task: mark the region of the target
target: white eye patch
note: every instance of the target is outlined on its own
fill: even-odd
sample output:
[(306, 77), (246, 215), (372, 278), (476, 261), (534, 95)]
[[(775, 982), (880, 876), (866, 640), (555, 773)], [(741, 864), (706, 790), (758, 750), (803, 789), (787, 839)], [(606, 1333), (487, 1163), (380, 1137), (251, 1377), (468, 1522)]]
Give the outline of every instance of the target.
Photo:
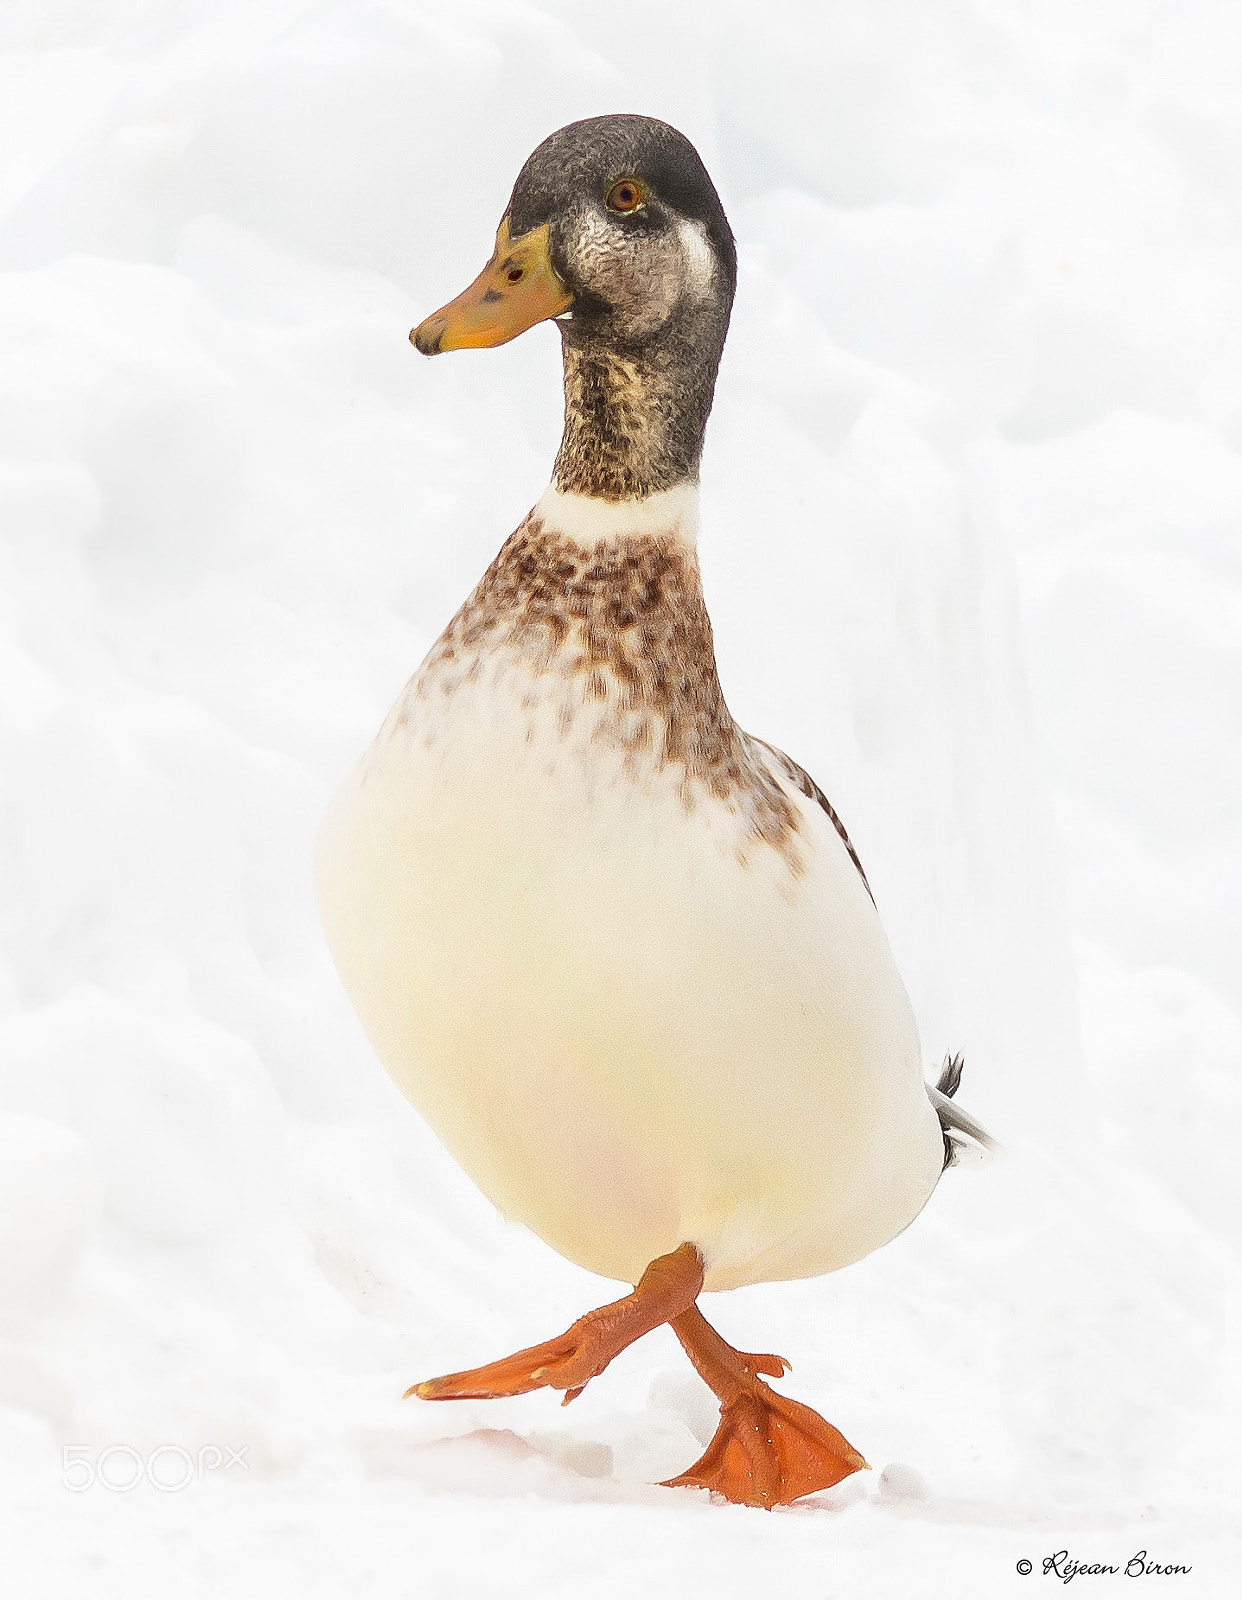
[(574, 220), (577, 225), (570, 244), (571, 259), (581, 284), (599, 294), (629, 335), (641, 338), (663, 325), (678, 303), (693, 305), (711, 298), (715, 285), (718, 265), (702, 223), (678, 217), (672, 227), (652, 233), (633, 231), (594, 208), (585, 208)]
[(686, 270), (686, 281), (690, 296), (700, 298), (711, 288), (715, 271), (715, 257), (707, 238), (706, 231), (702, 223), (683, 218), (678, 221), (677, 229)]
[(577, 225), (577, 236), (575, 243), (578, 256), (585, 265), (589, 266), (599, 259), (615, 252), (615, 239), (609, 222), (597, 211), (584, 207), (574, 219)]

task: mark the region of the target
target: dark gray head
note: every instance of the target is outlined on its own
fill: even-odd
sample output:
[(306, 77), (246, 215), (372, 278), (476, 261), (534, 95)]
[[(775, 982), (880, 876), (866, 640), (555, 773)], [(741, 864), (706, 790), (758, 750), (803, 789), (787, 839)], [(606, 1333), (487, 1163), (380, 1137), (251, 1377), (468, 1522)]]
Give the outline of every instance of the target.
[(517, 237), (547, 223), (551, 264), (574, 299), (570, 316), (579, 329), (623, 343), (656, 339), (675, 310), (697, 317), (710, 305), (725, 329), (737, 279), (734, 239), (714, 186), (692, 143), (666, 123), (638, 115), (616, 115), (579, 121), (551, 135), (531, 155), (517, 178), (508, 209), (510, 232)]
[(737, 280), (734, 240), (714, 186), (691, 142), (663, 121), (635, 115), (613, 115), (573, 123), (551, 135), (530, 156), (519, 175), (498, 232), (494, 257), (470, 288), (415, 329), (410, 338), (423, 353), (502, 344), (539, 321), (556, 317), (564, 339), (566, 362), (566, 433), (556, 465), (557, 486), (612, 499), (638, 497), (694, 479)]

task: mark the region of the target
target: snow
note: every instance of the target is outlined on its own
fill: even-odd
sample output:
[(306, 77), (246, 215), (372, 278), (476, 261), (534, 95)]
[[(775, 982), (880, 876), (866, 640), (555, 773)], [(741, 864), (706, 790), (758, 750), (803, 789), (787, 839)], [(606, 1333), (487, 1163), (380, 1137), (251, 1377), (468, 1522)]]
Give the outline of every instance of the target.
[[(46, 1597), (633, 1594), (1002, 1596), (1040, 1582), (1044, 1556), (1190, 1563), (1177, 1595), (1233, 1594), (1239, 1558), (1233, 1442), (1242, 1417), (1235, 1354), (1242, 1182), (1233, 1152), (1242, 1100), (1242, 14), (1225, 0), (840, 0), (702, 4), (414, 0), (11, 0), (0, 17), (0, 1459), (6, 1593)], [(985, 1171), (949, 1172), (922, 1219), (890, 1247), (835, 1278), (724, 1295), (707, 1306), (730, 1339), (792, 1359), (786, 1390), (826, 1411), (878, 1469), (771, 1517), (655, 1486), (698, 1455), (714, 1410), (666, 1330), (636, 1344), (566, 1412), (548, 1395), (439, 1407), (399, 1399), (409, 1382), (542, 1339), (614, 1294), (495, 1216), (382, 1076), (327, 962), (310, 895), (309, 849), (322, 807), (436, 632), (545, 483), (559, 428), (558, 340), (546, 327), (499, 351), (420, 361), (405, 332), (479, 270), (519, 163), (544, 134), (575, 117), (624, 108), (665, 116), (697, 141), (741, 242), (742, 282), (705, 459), (703, 561), (727, 693), (742, 722), (793, 752), (830, 793), (859, 846), (919, 1014), (928, 1061), (964, 1050), (963, 1101), (1008, 1147)]]

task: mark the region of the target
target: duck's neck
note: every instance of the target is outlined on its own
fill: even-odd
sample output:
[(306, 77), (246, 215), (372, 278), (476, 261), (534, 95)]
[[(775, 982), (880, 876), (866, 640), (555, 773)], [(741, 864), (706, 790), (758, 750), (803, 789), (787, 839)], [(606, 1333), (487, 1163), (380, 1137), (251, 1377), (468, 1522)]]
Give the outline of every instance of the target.
[(698, 326), (675, 325), (665, 328), (658, 339), (637, 347), (617, 345), (578, 331), (572, 321), (562, 325), (565, 387), (565, 429), (553, 472), (553, 484), (563, 493), (616, 502), (637, 500), (697, 482), (705, 429), (711, 407), (728, 311), (723, 318), (695, 319)]
[(684, 549), (692, 562), (697, 582), (696, 548), (699, 516), (699, 491), (697, 483), (687, 483), (640, 498), (616, 500), (562, 490), (554, 480), (534, 507), (526, 525), (536, 530), (540, 539), (565, 539), (588, 551), (618, 542), (633, 546), (633, 542), (671, 544)]

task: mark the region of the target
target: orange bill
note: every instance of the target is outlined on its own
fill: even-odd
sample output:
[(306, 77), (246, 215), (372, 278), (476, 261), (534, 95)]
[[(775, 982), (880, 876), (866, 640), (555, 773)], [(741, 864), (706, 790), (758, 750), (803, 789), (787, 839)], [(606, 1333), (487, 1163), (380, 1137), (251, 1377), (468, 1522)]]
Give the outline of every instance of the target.
[(410, 341), (425, 355), (466, 348), (486, 348), (505, 344), (540, 321), (558, 316), (571, 307), (572, 299), (552, 267), (548, 245), (549, 227), (546, 223), (514, 240), (510, 237), (507, 216), (498, 229), (495, 252), (483, 271), (465, 291), (410, 332)]

